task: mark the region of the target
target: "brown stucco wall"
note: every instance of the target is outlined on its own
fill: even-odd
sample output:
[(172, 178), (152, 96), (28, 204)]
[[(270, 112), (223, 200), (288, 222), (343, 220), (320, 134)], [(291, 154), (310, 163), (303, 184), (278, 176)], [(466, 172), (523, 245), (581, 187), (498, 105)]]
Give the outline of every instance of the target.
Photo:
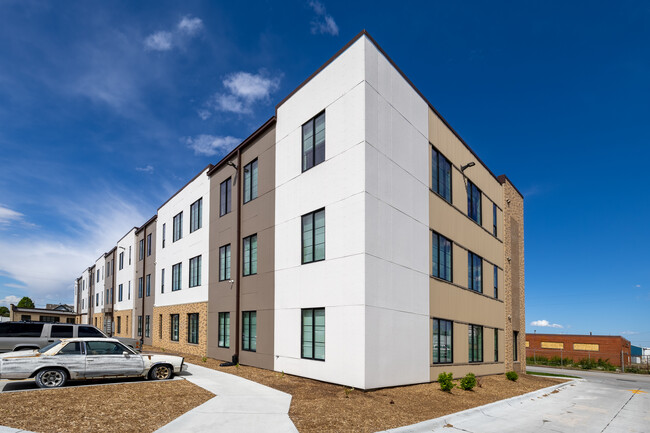
[[(152, 346), (165, 349), (201, 356), (207, 355), (207, 332), (208, 320), (207, 316), (208, 302), (196, 303), (184, 304), (153, 308), (152, 329)], [(199, 313), (199, 340), (198, 344), (188, 343), (188, 313)], [(179, 314), (179, 341), (171, 341), (171, 314)], [(161, 325), (161, 315), (162, 317), (162, 328)]]
[[(136, 250), (134, 272), (135, 290), (134, 309), (135, 325), (136, 327), (135, 332), (136, 338), (142, 338), (145, 345), (152, 345), (153, 341), (151, 336), (154, 331), (153, 308), (155, 301), (155, 286), (156, 236), (156, 217), (154, 216), (136, 231)], [(140, 277), (143, 277), (143, 298), (138, 298), (138, 286)], [(142, 316), (142, 336), (137, 336), (137, 324), (138, 316)], [(150, 296), (146, 296), (146, 276), (150, 274), (151, 284)], [(150, 337), (146, 337), (146, 316), (150, 315)], [(144, 255), (142, 260), (140, 260), (139, 251), (140, 240), (144, 240)], [(147, 239), (151, 233), (151, 254), (147, 255), (148, 246)]]

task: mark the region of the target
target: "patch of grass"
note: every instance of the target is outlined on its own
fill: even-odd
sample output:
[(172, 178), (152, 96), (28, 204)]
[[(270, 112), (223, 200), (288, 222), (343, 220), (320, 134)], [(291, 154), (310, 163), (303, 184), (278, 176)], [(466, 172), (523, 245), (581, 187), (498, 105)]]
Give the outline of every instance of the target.
[(580, 378), (580, 377), (568, 375), (560, 374), (547, 373), (535, 372), (528, 371), (525, 373), (529, 375), (542, 376), (554, 377), (573, 378)]

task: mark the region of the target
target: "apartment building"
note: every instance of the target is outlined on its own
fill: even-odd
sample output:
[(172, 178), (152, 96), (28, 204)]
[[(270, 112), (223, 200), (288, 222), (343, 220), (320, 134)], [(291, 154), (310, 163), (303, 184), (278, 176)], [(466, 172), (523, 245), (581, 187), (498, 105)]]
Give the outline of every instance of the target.
[(95, 262), (93, 276), (92, 274), (93, 282), (93, 287), (90, 301), (92, 305), (93, 313), (91, 319), (91, 324), (96, 327), (102, 329), (105, 315), (104, 314), (104, 302), (105, 272), (105, 254), (102, 254)]
[(135, 338), (142, 339), (144, 344), (151, 345), (152, 341), (151, 333), (152, 325), (153, 309), (155, 297), (155, 274), (156, 252), (156, 225), (157, 215), (153, 215), (148, 221), (135, 231), (137, 250), (137, 256), (134, 267), (134, 281), (137, 287), (137, 297), (134, 302), (134, 307), (133, 316), (136, 322)]
[[(155, 278), (152, 310), (130, 306), (139, 317), (151, 314), (151, 345), (366, 389), (434, 381), (442, 370), (460, 376), (470, 372), (481, 375), (525, 370), (523, 197), (505, 175), (496, 177), (369, 35), (363, 31), (276, 106), (276, 114), (215, 165), (209, 165), (158, 209), (154, 235), (155, 255), (149, 271)], [(142, 227), (133, 236), (138, 245), (148, 245)]]
[(117, 242), (115, 252), (116, 258), (115, 281), (116, 294), (113, 306), (114, 328), (114, 336), (127, 337), (134, 338), (134, 306), (136, 293), (134, 293), (134, 256), (136, 249), (136, 233), (137, 227), (133, 227), (130, 231)]

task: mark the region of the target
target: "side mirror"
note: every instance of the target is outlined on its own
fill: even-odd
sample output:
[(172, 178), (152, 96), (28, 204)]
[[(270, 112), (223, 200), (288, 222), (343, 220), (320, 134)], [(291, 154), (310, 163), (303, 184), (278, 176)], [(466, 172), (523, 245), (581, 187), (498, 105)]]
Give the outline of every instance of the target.
[(125, 358), (129, 358), (129, 353), (127, 351), (123, 351), (123, 353), (122, 353)]

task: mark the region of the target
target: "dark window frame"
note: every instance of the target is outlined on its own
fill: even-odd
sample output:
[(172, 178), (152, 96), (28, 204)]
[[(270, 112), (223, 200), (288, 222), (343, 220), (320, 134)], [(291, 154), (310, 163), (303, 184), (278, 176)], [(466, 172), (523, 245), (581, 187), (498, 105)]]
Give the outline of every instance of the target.
[(183, 238), (182, 230), (183, 216), (183, 211), (181, 211), (173, 217), (173, 242), (175, 242)]
[[(257, 275), (258, 259), (258, 248), (257, 233), (244, 237), (242, 244), (242, 259), (243, 257), (242, 266), (242, 272), (243, 276)], [(255, 272), (252, 271), (253, 266), (253, 249), (252, 247), (253, 237), (255, 241)], [(247, 240), (249, 244), (248, 270), (246, 270), (246, 249), (245, 247)]]
[(151, 274), (147, 274), (145, 277), (145, 296), (148, 297), (151, 295)]
[(182, 289), (182, 262), (173, 265), (172, 268), (172, 292), (177, 291)]
[(232, 178), (228, 177), (227, 179), (220, 183), (220, 217), (226, 215), (232, 211)]
[[(301, 167), (303, 173), (320, 164), (325, 161), (325, 153), (327, 140), (325, 136), (322, 142), (323, 151), (322, 160), (316, 162), (316, 120), (323, 115), (324, 129), (326, 135), (326, 123), (325, 110), (323, 110), (302, 125), (301, 132)], [(311, 166), (305, 160), (306, 151), (305, 150), (305, 126), (309, 124), (312, 128), (311, 147)]]
[[(170, 341), (174, 341), (178, 342), (179, 341), (180, 329), (180, 318), (179, 314), (170, 314)], [(174, 329), (174, 325), (176, 325), (176, 329)], [(176, 331), (176, 334), (174, 334), (174, 331)]]
[[(242, 350), (252, 352), (256, 352), (257, 340), (257, 311), (242, 311)], [(255, 320), (255, 335), (256, 336), (252, 337), (251, 326), (252, 325), (251, 318), (254, 313)], [(247, 322), (249, 331), (248, 334), (248, 338), (246, 338), (245, 330)], [(255, 348), (251, 348), (252, 346), (251, 342), (255, 342)]]
[(138, 298), (142, 298), (143, 297), (144, 285), (144, 279), (143, 277), (139, 277), (138, 282)]
[(498, 362), (498, 328), (495, 328), (494, 331), (494, 362)]
[[(243, 195), (243, 205), (257, 198), (258, 196), (258, 159), (256, 158), (253, 160), (244, 167), (244, 173), (243, 177), (244, 179), (242, 195)], [(248, 183), (248, 194), (246, 189)], [(251, 175), (247, 175), (248, 172)]]
[(149, 315), (145, 315), (145, 320), (144, 333), (146, 338), (150, 338), (150, 317)]
[[(469, 218), (476, 222), (478, 225), (482, 225), (482, 192), (474, 183), (467, 179), (467, 204), (468, 202), (467, 214)], [(476, 206), (474, 204), (476, 200)], [(477, 213), (473, 212), (476, 210)], [(475, 206), (477, 209), (474, 209)]]
[[(470, 324), (468, 326), (468, 359), (470, 363), (479, 363), (483, 362), (484, 358), (484, 339), (483, 326)], [(475, 353), (473, 347), (474, 343), (477, 347), (478, 353)], [(480, 339), (480, 347), (479, 345), (479, 341)]]
[[(433, 318), (433, 322), (432, 343), (432, 364), (449, 364), (453, 363), (454, 353), (453, 341), (454, 337), (454, 322), (450, 320), (443, 319)], [(446, 357), (444, 361), (440, 359), (442, 359), (441, 351), (442, 346), (441, 341), (441, 337), (444, 335), (440, 332), (441, 328), (441, 323), (448, 324), (450, 325), (451, 348), (450, 361)], [(438, 332), (437, 336), (438, 350), (437, 360), (433, 351), (435, 344), (434, 340), (436, 337), (435, 328), (436, 330), (436, 321)]]
[(165, 248), (166, 238), (166, 223), (163, 223), (162, 228), (162, 248)]
[[(326, 344), (325, 343), (325, 339), (324, 337), (323, 346), (324, 347), (323, 354), (323, 358), (317, 358), (315, 354), (316, 352), (315, 348), (316, 342), (316, 334), (315, 315), (316, 311), (323, 311), (323, 317), (325, 321), (325, 307), (319, 307), (317, 308), (309, 308), (301, 309), (301, 359), (306, 359), (324, 362), (326, 360), (325, 351)], [(305, 341), (304, 340), (304, 329), (305, 325), (304, 320), (304, 312), (310, 311), (312, 320), (311, 341), (312, 345), (311, 352), (311, 356), (306, 356), (304, 352)], [(325, 333), (325, 324), (324, 326), (324, 335)]]
[(137, 336), (142, 336), (143, 326), (143, 317), (144, 316), (140, 315), (138, 316), (137, 317)]
[(493, 203), (493, 234), (496, 238), (497, 236), (497, 207), (495, 203)]
[[(468, 251), (468, 289), (474, 291), (478, 293), (483, 293), (483, 280), (484, 282), (483, 273), (483, 258), (469, 250)], [(480, 269), (479, 282), (480, 286), (478, 290), (475, 286), (476, 282), (475, 283), (474, 276), (475, 268), (476, 266), (475, 259), (478, 259), (480, 264)]]
[(188, 313), (187, 318), (188, 322), (187, 329), (187, 342), (190, 344), (199, 344), (199, 313)]
[[(431, 163), (432, 167), (431, 190), (437, 195), (449, 203), (453, 203), (453, 188), (452, 184), (453, 170), (453, 166), (448, 158), (445, 157), (435, 146), (431, 145), (432, 155)], [(447, 166), (449, 170), (448, 197), (446, 196), (445, 191), (441, 191), (441, 174), (445, 174), (444, 170)], [(435, 168), (434, 165), (434, 158), (435, 160)]]
[[(326, 259), (326, 226), (325, 207), (319, 209), (301, 216), (301, 264), (305, 264), (323, 261)], [(324, 240), (323, 244), (324, 246), (323, 257), (319, 259), (315, 259), (316, 233), (316, 226), (315, 228), (316, 214), (320, 212), (323, 212), (323, 234)], [(312, 229), (311, 232), (311, 246), (312, 250), (311, 254), (312, 258), (311, 260), (305, 260), (305, 228), (304, 230), (305, 222), (305, 218), (311, 218)]]
[(229, 281), (231, 278), (232, 265), (232, 261), (231, 244), (227, 244), (219, 247), (219, 281)]
[[(454, 242), (448, 238), (432, 230), (431, 229), (432, 237), (432, 253), (431, 274), (432, 276), (449, 282), (453, 282), (453, 248)], [(442, 275), (441, 271), (443, 267), (441, 259), (442, 252), (441, 251), (441, 238), (449, 243), (449, 274), (449, 278), (445, 278), (445, 276), (440, 276)], [(437, 264), (438, 269), (434, 269), (434, 264)], [(437, 252), (436, 260), (434, 262), (434, 256)]]
[(518, 362), (518, 338), (519, 332), (517, 331), (513, 331), (513, 360), (514, 362)]
[(118, 287), (118, 302), (122, 302), (123, 300), (123, 284), (119, 284)]
[(201, 278), (202, 254), (194, 257), (189, 260), (189, 280), (188, 287), (192, 288), (201, 286)]
[[(218, 347), (225, 348), (230, 348), (230, 312), (218, 312)], [(225, 323), (227, 318), (227, 324)]]
[(493, 274), (494, 285), (493, 283), (494, 289), (494, 298), (497, 299), (498, 299), (498, 269), (497, 265), (493, 265), (494, 269)]
[(202, 228), (202, 197), (190, 205), (190, 234)]
[(152, 252), (152, 235), (151, 233), (147, 235), (147, 239), (146, 243), (147, 247), (147, 256), (151, 256)]
[(144, 259), (145, 247), (145, 240), (144, 238), (139, 240), (139, 253), (138, 260), (141, 261)]

